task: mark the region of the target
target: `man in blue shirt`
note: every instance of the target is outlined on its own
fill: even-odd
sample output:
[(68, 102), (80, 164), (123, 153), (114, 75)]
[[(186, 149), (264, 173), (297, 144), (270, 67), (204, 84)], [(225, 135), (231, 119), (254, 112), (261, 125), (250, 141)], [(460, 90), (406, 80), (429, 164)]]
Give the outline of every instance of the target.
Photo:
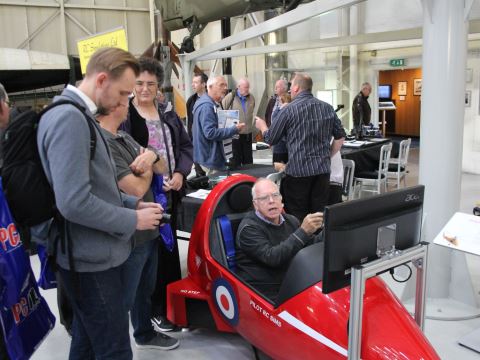
[(208, 176), (218, 170), (223, 170), (226, 166), (226, 157), (222, 141), (231, 138), (244, 128), (245, 124), (239, 124), (226, 128), (219, 128), (217, 111), (220, 102), (224, 96), (227, 88), (226, 79), (222, 76), (214, 76), (209, 79), (207, 83), (207, 93), (201, 96), (196, 102), (193, 110), (194, 118), (193, 134), (194, 156), (194, 162), (200, 164)]
[[(292, 81), (291, 90), (292, 102), (281, 111), (276, 120), (269, 129), (263, 119), (256, 117), (256, 127), (263, 133), (264, 141), (272, 145), (277, 144), (285, 135), (289, 159), (285, 171), (286, 175), (282, 183), (286, 212), (295, 215), (301, 222), (308, 213), (322, 212), (328, 201), (330, 169), (330, 157), (339, 151), (344, 141), (345, 131), (332, 106), (315, 98), (312, 93), (313, 82), (310, 76), (304, 73), (297, 73)], [(332, 145), (329, 144), (332, 137), (334, 138)]]

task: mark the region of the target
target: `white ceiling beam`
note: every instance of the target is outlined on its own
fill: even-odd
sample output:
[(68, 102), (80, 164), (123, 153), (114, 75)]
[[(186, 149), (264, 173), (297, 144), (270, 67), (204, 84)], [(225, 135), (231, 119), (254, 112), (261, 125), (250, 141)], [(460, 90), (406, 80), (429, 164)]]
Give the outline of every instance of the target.
[[(219, 51), (196, 58), (199, 61), (235, 57), (256, 55), (268, 53), (325, 48), (337, 48), (342, 46), (370, 44), (377, 44), (400, 41), (413, 40), (419, 40), (421, 46), (422, 33), (423, 35), (422, 27), (409, 29), (390, 31), (385, 32), (361, 34), (331, 38), (292, 43), (285, 43), (256, 47)], [(471, 20), (469, 28), (471, 34), (480, 33), (480, 20)], [(390, 47), (396, 47), (393, 43)]]
[(422, 37), (422, 28), (415, 28), (406, 30), (375, 33), (362, 34), (309, 41), (292, 43), (286, 43), (256, 47), (241, 49), (237, 49), (225, 51), (218, 51), (198, 58), (199, 61), (230, 57), (234, 57), (254, 55), (269, 53), (301, 50), (352, 45), (356, 45), (374, 42), (381, 42), (417, 39)]
[(249, 28), (239, 33), (233, 35), (222, 40), (186, 55), (185, 61), (193, 61), (216, 51), (221, 50), (257, 37), (304, 21), (327, 12), (348, 6), (351, 6), (366, 0), (316, 0), (316, 1), (306, 4), (286, 13)]

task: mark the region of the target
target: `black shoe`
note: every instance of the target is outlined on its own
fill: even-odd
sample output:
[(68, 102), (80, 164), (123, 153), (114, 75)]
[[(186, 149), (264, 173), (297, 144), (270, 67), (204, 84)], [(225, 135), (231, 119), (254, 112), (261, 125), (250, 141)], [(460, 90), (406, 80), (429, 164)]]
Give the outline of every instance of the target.
[(140, 343), (136, 342), (136, 347), (140, 349), (148, 349), (169, 350), (174, 349), (179, 346), (179, 340), (171, 337), (162, 333), (158, 333), (156, 336), (149, 341), (144, 343)]
[(159, 332), (168, 332), (176, 330), (176, 326), (172, 323), (164, 316), (156, 316), (151, 319), (155, 331)]

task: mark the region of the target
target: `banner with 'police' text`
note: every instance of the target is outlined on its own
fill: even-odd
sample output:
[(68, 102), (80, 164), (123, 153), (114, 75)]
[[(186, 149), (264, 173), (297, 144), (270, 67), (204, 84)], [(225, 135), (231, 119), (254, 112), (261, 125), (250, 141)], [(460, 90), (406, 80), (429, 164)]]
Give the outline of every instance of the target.
[(31, 269), (29, 258), (24, 249), (6, 201), (0, 181), (0, 318), (1, 330), (7, 351), (11, 360), (24, 360), (29, 359), (35, 350), (55, 325), (55, 319), (44, 299), (40, 294), (34, 275)]

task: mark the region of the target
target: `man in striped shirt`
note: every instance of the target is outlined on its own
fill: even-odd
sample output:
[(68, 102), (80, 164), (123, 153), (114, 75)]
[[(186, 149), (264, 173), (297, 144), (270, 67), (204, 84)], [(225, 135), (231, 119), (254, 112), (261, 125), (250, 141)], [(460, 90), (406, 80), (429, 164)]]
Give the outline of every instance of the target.
[[(293, 101), (280, 111), (276, 120), (269, 129), (264, 120), (258, 117), (256, 119), (256, 127), (262, 132), (265, 142), (275, 145), (285, 134), (289, 158), (285, 171), (286, 175), (282, 182), (282, 190), (287, 213), (294, 214), (301, 222), (308, 213), (322, 212), (328, 200), (330, 168), (330, 157), (339, 151), (344, 141), (345, 132), (332, 106), (315, 98), (312, 94), (313, 83), (311, 77), (304, 73), (297, 73), (292, 81), (291, 94)], [(329, 142), (333, 135), (334, 140), (331, 146)]]

